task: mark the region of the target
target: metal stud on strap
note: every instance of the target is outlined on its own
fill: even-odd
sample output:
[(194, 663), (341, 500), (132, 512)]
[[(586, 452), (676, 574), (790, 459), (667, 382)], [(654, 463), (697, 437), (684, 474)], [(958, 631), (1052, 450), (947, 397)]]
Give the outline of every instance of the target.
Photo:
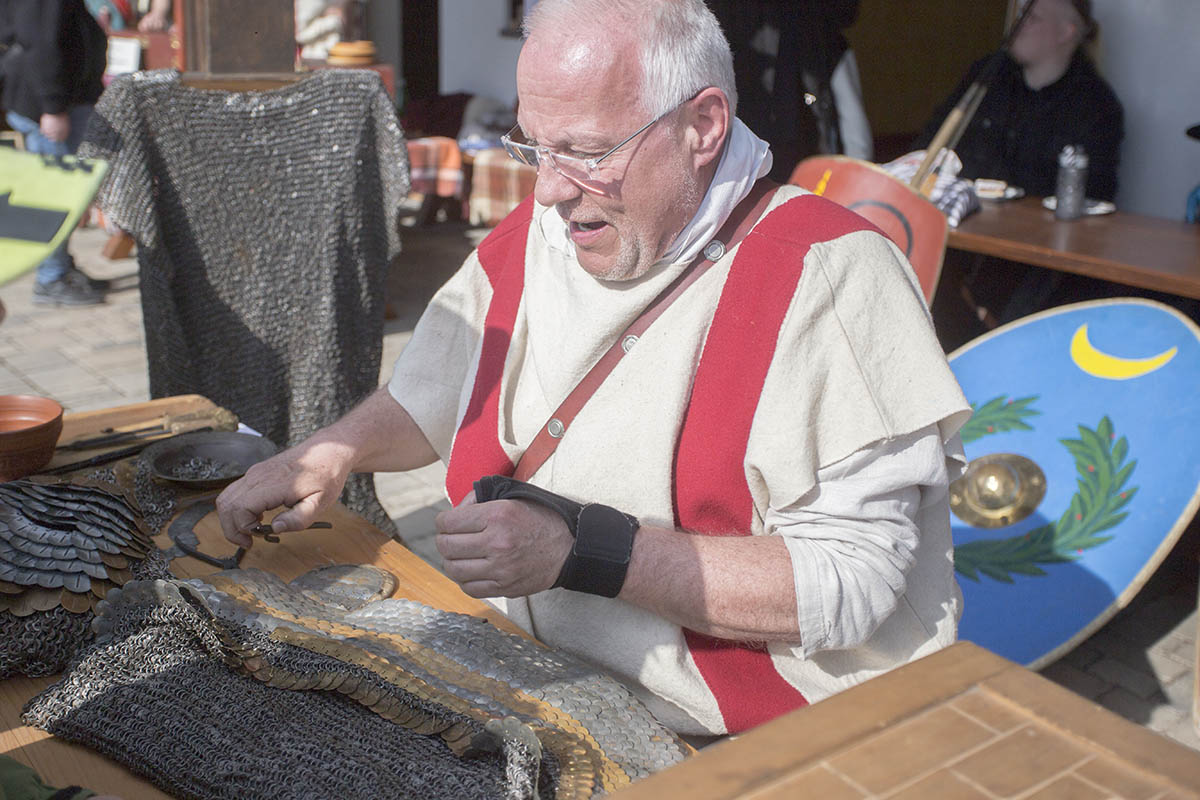
[(714, 239), (707, 244), (703, 250), (704, 256), (710, 261), (714, 262), (720, 259), (725, 253), (725, 244), (719, 240)]
[(552, 438), (559, 439), (564, 435), (566, 427), (562, 421), (556, 418), (552, 418), (547, 424), (547, 431)]
[(638, 336), (632, 334), (625, 337), (622, 341), (622, 348), (625, 353), (629, 353), (637, 342), (638, 340)]

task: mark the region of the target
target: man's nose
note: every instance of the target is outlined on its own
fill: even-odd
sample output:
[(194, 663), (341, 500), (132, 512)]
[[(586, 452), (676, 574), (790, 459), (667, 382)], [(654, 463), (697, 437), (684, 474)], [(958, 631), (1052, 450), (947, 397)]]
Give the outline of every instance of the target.
[(538, 165), (534, 192), (535, 200), (540, 204), (548, 207), (577, 198), (582, 192), (581, 188), (558, 172), (547, 159), (541, 159)]

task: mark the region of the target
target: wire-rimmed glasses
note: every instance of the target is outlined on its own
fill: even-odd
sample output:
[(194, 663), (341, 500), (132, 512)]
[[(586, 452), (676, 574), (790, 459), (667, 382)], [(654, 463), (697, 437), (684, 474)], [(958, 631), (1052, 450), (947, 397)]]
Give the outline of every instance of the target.
[(611, 181), (604, 181), (599, 174), (600, 164), (663, 118), (678, 108), (680, 103), (650, 121), (600, 156), (587, 158), (558, 153), (545, 146), (526, 138), (519, 125), (515, 126), (506, 134), (501, 137), (501, 141), (508, 155), (519, 162), (538, 168), (542, 159), (546, 160), (555, 171), (585, 191), (599, 195), (608, 194)]

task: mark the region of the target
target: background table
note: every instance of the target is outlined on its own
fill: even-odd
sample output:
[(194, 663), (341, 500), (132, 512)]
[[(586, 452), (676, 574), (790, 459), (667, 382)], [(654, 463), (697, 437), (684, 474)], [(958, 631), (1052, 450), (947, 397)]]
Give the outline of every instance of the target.
[(1041, 205), (1041, 198), (1028, 197), (1008, 202), (984, 202), (981, 210), (963, 220), (948, 236), (948, 247), (1128, 285), (1200, 299), (1200, 225), (1122, 212), (1061, 221)]
[[(462, 593), (456, 585), (397, 542), (345, 508), (338, 505), (320, 519), (331, 522), (333, 529), (290, 533), (275, 544), (260, 541), (243, 557), (242, 566), (264, 569), (288, 581), (319, 565), (339, 563), (372, 564), (394, 573), (399, 585), (395, 595), (447, 610), (485, 617), (503, 630), (522, 632), (493, 608)], [(15, 678), (0, 682), (0, 752), (35, 768), (47, 783), (58, 786), (81, 785), (102, 793), (118, 794), (127, 800), (168, 798), (163, 792), (119, 765), (85, 748), (65, 742), (19, 722), (22, 704), (52, 682), (53, 678)], [(164, 414), (171, 416), (217, 408), (202, 396), (190, 395), (65, 416), (61, 443), (108, 428), (133, 428), (158, 422)], [(195, 528), (203, 552), (221, 556), (233, 555), (235, 548), (223, 538), (215, 512), (207, 517)], [(218, 570), (188, 556), (171, 561), (172, 573), (181, 578), (199, 577)], [(51, 464), (77, 459), (80, 453), (62, 453)], [(164, 530), (154, 541), (163, 549), (171, 544)]]

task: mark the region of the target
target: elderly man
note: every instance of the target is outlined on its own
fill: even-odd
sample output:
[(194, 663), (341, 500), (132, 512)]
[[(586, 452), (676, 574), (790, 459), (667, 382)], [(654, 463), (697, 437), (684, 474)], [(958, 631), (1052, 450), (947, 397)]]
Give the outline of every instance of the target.
[[(936, 342), (916, 281), (896, 247), (857, 216), (814, 195), (758, 181), (772, 166), (767, 146), (733, 117), (735, 97), (729, 47), (702, 0), (541, 0), (531, 13), (518, 66), (519, 125), (506, 140), (512, 155), (538, 165), (535, 195), (504, 220), (432, 301), (386, 385), (343, 420), (250, 472), (217, 500), (226, 535), (246, 546), (245, 529), (276, 505), (294, 506), (272, 523), (280, 531), (301, 528), (334, 499), (349, 471), (410, 469), (440, 459), (447, 462), (447, 492), (456, 507), (439, 515), (437, 544), (447, 573), (471, 596), (487, 597), (540, 640), (593, 660), (630, 685), (665, 724), (684, 734), (720, 734), (747, 728), (948, 644), (954, 640), (960, 601), (952, 569), (947, 487), (967, 406)], [(648, 327), (636, 321), (648, 307), (662, 312)]]

